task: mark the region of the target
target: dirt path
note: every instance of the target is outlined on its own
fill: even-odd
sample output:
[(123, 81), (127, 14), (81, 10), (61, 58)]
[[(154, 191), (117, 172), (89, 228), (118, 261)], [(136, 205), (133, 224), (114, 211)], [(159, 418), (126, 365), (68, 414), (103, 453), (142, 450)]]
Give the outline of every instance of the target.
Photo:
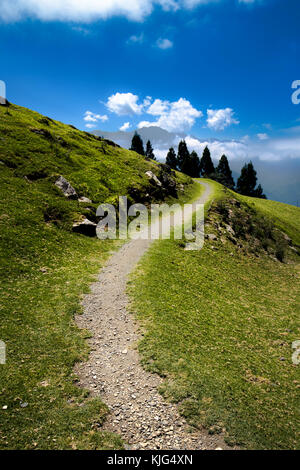
[[(127, 312), (126, 284), (130, 273), (151, 244), (151, 240), (131, 240), (111, 257), (107, 265), (101, 272), (97, 281), (91, 287), (91, 293), (85, 296), (83, 302), (84, 314), (75, 318), (79, 327), (88, 329), (93, 335), (89, 342), (91, 351), (88, 362), (77, 365), (75, 371), (79, 377), (81, 385), (90, 390), (93, 396), (99, 396), (109, 407), (111, 411), (103, 429), (119, 433), (128, 444), (129, 449), (175, 449), (186, 450), (226, 448), (221, 436), (211, 436), (204, 432), (188, 433), (185, 421), (179, 415), (176, 405), (165, 402), (157, 391), (162, 379), (157, 375), (146, 372), (141, 366), (136, 346), (139, 340), (138, 327), (133, 316)], [(204, 183), (205, 191), (197, 203), (205, 203), (211, 192), (210, 186)]]

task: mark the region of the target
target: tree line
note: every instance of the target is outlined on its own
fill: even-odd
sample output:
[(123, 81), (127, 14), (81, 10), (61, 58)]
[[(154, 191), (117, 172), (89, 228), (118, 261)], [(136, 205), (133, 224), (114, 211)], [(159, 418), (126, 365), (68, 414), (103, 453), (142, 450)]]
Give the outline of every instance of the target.
[[(172, 146), (169, 150), (166, 159), (166, 163), (171, 169), (180, 171), (194, 178), (200, 177), (212, 179), (233, 190), (243, 195), (267, 199), (260, 184), (257, 187), (257, 173), (254, 168), (252, 162), (245, 164), (237, 181), (236, 186), (232, 176), (232, 172), (226, 155), (222, 155), (216, 167), (214, 165), (209, 148), (206, 146), (200, 159), (195, 151), (190, 152), (184, 139), (179, 142), (177, 154)], [(146, 150), (144, 148), (143, 141), (139, 135), (135, 133), (132, 139), (131, 150), (132, 150), (147, 158), (156, 160), (150, 140), (147, 141)]]

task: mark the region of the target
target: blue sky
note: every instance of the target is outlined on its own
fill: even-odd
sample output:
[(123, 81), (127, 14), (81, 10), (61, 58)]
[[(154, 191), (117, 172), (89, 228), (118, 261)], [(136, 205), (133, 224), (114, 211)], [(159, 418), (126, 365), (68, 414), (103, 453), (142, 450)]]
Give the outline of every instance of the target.
[(300, 78), (300, 0), (125, 0), (13, 0), (0, 0), (0, 78), (6, 82), (8, 99), (17, 104), (31, 108), (51, 117), (87, 130), (98, 129), (107, 130), (130, 129), (155, 123), (172, 132), (184, 132), (199, 138), (225, 142), (229, 140), (237, 143), (230, 150), (240, 152), (237, 144), (248, 145), (249, 156), (263, 155), (264, 159), (300, 158), (300, 106), (292, 103), (292, 82)]

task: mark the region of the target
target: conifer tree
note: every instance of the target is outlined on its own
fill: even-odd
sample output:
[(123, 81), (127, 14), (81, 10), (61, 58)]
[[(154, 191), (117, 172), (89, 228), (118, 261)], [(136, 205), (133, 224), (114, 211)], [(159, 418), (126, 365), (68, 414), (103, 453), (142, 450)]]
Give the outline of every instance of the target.
[(146, 150), (145, 154), (146, 158), (154, 160), (156, 160), (150, 140), (148, 140), (146, 146)]
[(212, 161), (210, 152), (207, 146), (206, 146), (203, 152), (203, 154), (200, 163), (200, 175), (204, 177), (209, 177), (214, 175), (215, 171), (215, 169)]
[(257, 173), (254, 168), (254, 167), (251, 161), (249, 164), (245, 164), (241, 171), (241, 174), (237, 182), (237, 192), (243, 195), (248, 196), (261, 198), (266, 199), (266, 197), (260, 184), (256, 189), (257, 177)]
[(261, 185), (262, 184), (259, 184), (255, 191), (255, 197), (263, 199), (267, 199), (266, 195), (263, 193), (263, 189)]
[(178, 148), (177, 161), (178, 169), (181, 171), (185, 160), (188, 160), (190, 156), (185, 140), (183, 140), (179, 142)]
[(140, 136), (136, 131), (133, 137), (130, 150), (134, 151), (143, 156), (145, 155), (144, 146), (143, 147), (143, 142)]
[(231, 171), (227, 157), (223, 154), (216, 169), (216, 180), (222, 184), (230, 189), (234, 189), (235, 184), (232, 175), (232, 171)]
[(166, 164), (171, 168), (175, 170), (177, 169), (178, 163), (176, 154), (174, 148), (171, 147), (168, 152), (166, 159)]
[(237, 191), (241, 194), (245, 195), (246, 196), (254, 196), (255, 189), (257, 181), (257, 174), (253, 166), (252, 162), (248, 163), (250, 164), (245, 164), (241, 171), (241, 174), (237, 182)]

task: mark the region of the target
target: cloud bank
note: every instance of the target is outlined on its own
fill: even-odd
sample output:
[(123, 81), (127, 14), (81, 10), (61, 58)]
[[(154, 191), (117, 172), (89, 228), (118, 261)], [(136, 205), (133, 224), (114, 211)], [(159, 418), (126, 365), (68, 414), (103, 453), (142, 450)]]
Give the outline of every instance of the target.
[[(44, 21), (71, 21), (83, 23), (87, 23), (101, 19), (106, 19), (115, 16), (122, 16), (134, 21), (141, 21), (151, 14), (155, 6), (159, 6), (166, 11), (176, 11), (182, 9), (192, 9), (201, 5), (213, 4), (224, 0), (119, 0), (18, 0), (0, 0), (0, 19), (6, 22), (11, 22), (20, 21), (30, 17)], [(252, 4), (256, 0), (239, 0), (239, 3)]]
[[(138, 123), (138, 128), (149, 127), (160, 127), (170, 132), (185, 132), (191, 129), (195, 123), (196, 119), (203, 117), (203, 112), (195, 108), (188, 99), (181, 97), (177, 101), (171, 102), (167, 100), (157, 99), (153, 99), (148, 95), (143, 102), (139, 102), (139, 96), (132, 93), (121, 93), (117, 92), (109, 97), (106, 103), (106, 107), (110, 112), (120, 116), (126, 115), (131, 116), (137, 116), (143, 114), (155, 116), (157, 120), (151, 121), (147, 120), (143, 120)], [(217, 131), (222, 131), (227, 127), (234, 124), (239, 124), (239, 121), (235, 118), (233, 109), (229, 108), (221, 109), (207, 109), (207, 127)]]

